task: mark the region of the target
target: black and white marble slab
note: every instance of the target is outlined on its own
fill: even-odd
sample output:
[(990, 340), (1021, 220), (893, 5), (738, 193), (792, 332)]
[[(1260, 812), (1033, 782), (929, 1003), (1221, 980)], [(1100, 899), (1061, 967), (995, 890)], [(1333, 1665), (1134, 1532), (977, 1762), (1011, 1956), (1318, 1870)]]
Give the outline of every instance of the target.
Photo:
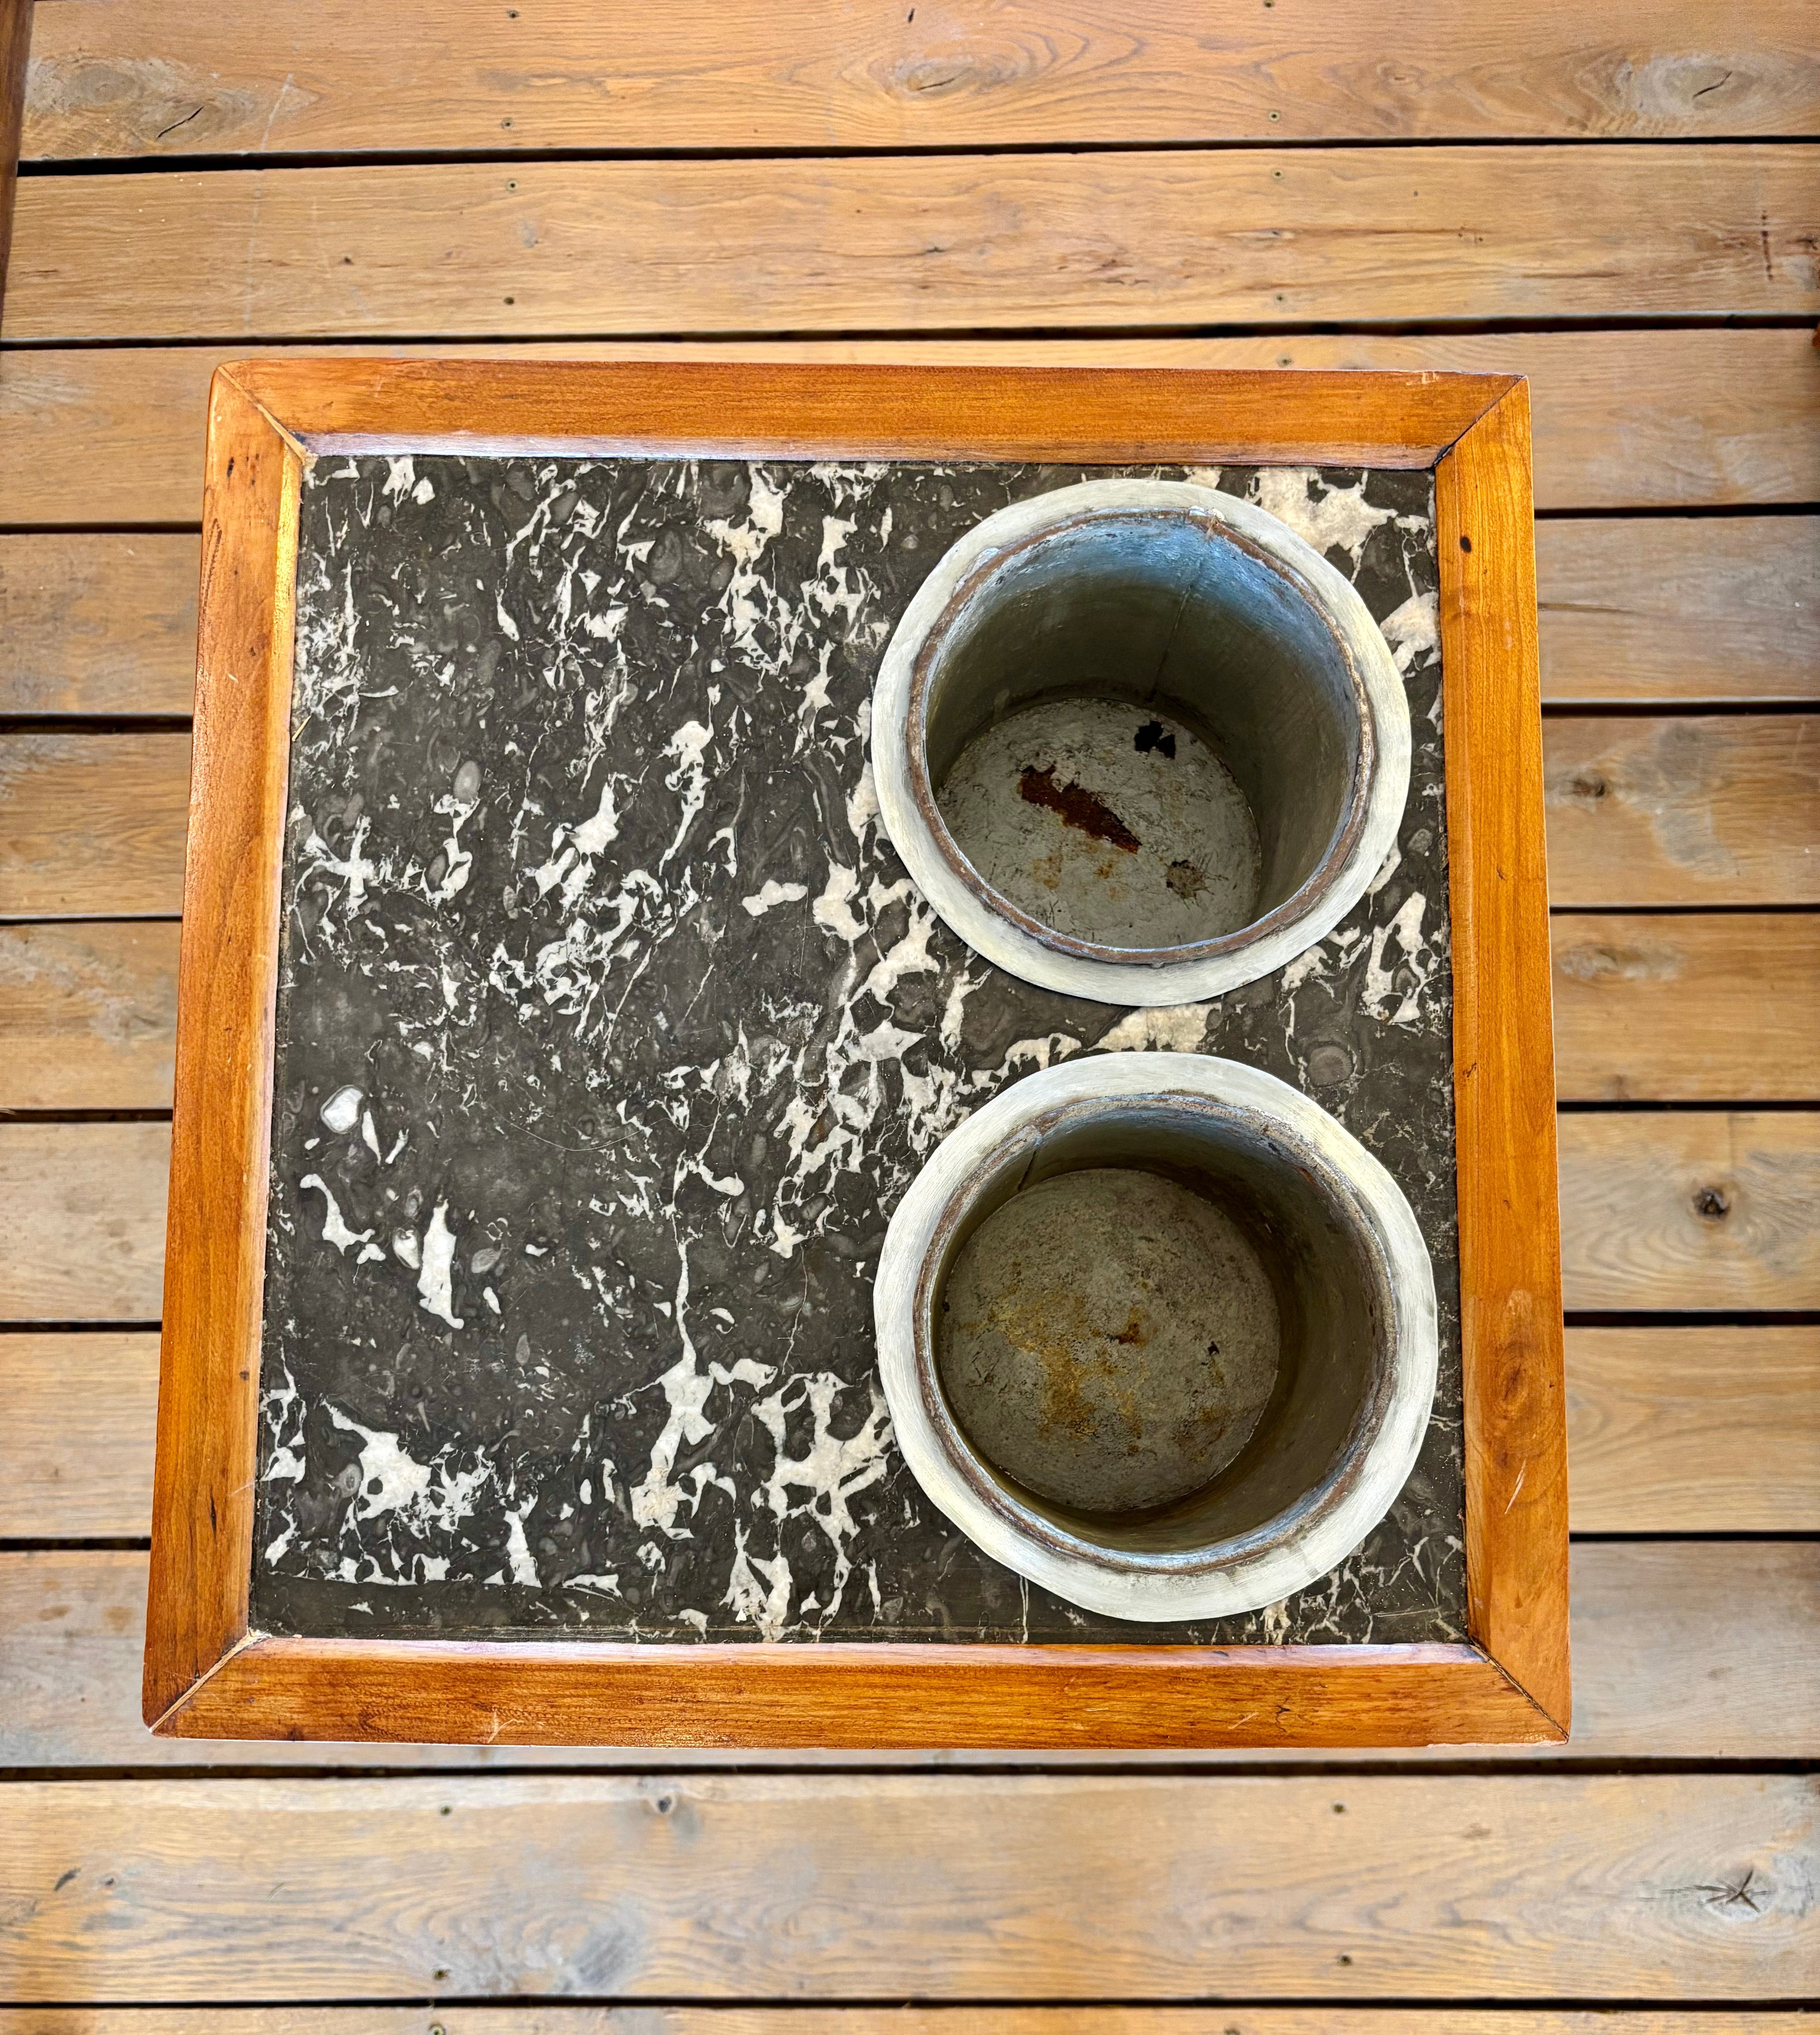
[[(1348, 921), (1281, 972), (1209, 1006), (1128, 1013), (1036, 990), (984, 965), (933, 918), (881, 833), (867, 762), (868, 695), (880, 653), (908, 599), (947, 544), (1004, 503), (1088, 476), (1029, 465), (740, 464), (423, 456), (324, 458), (303, 497), (269, 1232), (253, 1623), (261, 1630), (323, 1634), (479, 1633), (630, 1639), (1410, 1642), (1464, 1637), (1463, 1491), (1445, 833), (1431, 485), (1427, 473), (1226, 469), (1216, 483), (1273, 510), (1355, 580), (1408, 684), (1417, 741), (1401, 848)], [(1074, 1053), (1156, 1047), (1227, 1053), (1297, 1082), (1379, 1155), (1410, 1198), (1433, 1251), (1442, 1313), (1441, 1387), (1419, 1467), (1384, 1525), (1322, 1584), (1250, 1617), (1195, 1627), (1127, 1626), (1062, 1604), (985, 1558), (927, 1503), (895, 1450), (874, 1364), (870, 1281), (890, 1211), (935, 1142), (1005, 1084)]]

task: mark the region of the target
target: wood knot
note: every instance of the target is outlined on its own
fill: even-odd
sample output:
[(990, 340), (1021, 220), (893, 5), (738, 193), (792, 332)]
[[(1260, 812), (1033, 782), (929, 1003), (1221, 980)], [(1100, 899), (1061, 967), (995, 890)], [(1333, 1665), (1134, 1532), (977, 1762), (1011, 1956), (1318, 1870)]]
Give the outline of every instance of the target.
[(1707, 1187), (1698, 1191), (1693, 1200), (1696, 1213), (1704, 1220), (1717, 1222), (1729, 1214), (1731, 1204), (1724, 1192), (1719, 1187)]
[(1570, 796), (1590, 801), (1602, 799), (1609, 794), (1609, 784), (1604, 776), (1596, 770), (1584, 770), (1576, 774), (1570, 781), (1568, 788)]

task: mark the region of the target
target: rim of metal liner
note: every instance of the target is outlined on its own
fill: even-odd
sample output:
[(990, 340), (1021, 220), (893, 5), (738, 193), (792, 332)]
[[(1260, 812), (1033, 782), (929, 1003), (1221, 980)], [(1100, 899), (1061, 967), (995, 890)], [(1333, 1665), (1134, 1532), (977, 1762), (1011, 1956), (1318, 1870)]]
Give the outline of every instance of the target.
[[(1201, 1621), (1256, 1611), (1309, 1585), (1341, 1563), (1385, 1516), (1412, 1470), (1430, 1419), (1438, 1370), (1437, 1311), (1431, 1262), (1412, 1211), (1390, 1174), (1335, 1119), (1287, 1084), (1262, 1071), (1213, 1056), (1150, 1052), (1093, 1055), (1028, 1075), (989, 1102), (938, 1145), (892, 1217), (874, 1291), (880, 1370), (898, 1446), (927, 1497), (987, 1554), (1062, 1599), (1095, 1612), (1141, 1623)], [(1197, 1546), (1149, 1549), (1110, 1545), (1024, 1501), (972, 1446), (947, 1405), (937, 1378), (934, 1311), (940, 1279), (963, 1224), (1014, 1149), (1035, 1155), (1046, 1138), (1122, 1101), (1247, 1126), (1267, 1135), (1288, 1164), (1314, 1175), (1360, 1238), (1384, 1310), (1386, 1353), (1341, 1454), (1311, 1489), (1259, 1528)]]
[[(1355, 589), (1283, 521), (1240, 498), (1192, 482), (1105, 480), (1082, 483), (1017, 502), (984, 519), (947, 551), (907, 607), (882, 659), (874, 698), (871, 753), (882, 818), (894, 848), (940, 917), (978, 954), (1035, 985), (1112, 1004), (1155, 1006), (1205, 1000), (1270, 973), (1322, 939), (1358, 902), (1391, 852), (1407, 802), (1412, 747), (1407, 694), (1382, 634)], [(1119, 948), (1080, 939), (1046, 926), (986, 882), (956, 843), (941, 812), (927, 763), (927, 705), (935, 659), (949, 631), (981, 589), (1017, 555), (1094, 521), (1162, 514), (1206, 526), (1290, 584), (1329, 631), (1347, 668), (1358, 710), (1359, 750), (1344, 820), (1316, 867), (1292, 895), (1247, 925), (1211, 940), (1167, 948)]]

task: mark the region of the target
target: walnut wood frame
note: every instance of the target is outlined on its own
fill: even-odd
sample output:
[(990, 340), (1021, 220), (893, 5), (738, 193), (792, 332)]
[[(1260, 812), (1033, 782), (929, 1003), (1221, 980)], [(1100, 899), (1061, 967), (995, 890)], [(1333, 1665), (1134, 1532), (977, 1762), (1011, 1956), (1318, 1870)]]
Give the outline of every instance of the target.
[[(195, 1737), (792, 1747), (1262, 1747), (1562, 1740), (1568, 1727), (1567, 1513), (1555, 1149), (1527, 384), (1509, 376), (724, 363), (306, 360), (247, 362), (216, 373), (211, 398), (144, 1711), (159, 1733)], [(858, 1643), (690, 1645), (324, 1639), (265, 1635), (250, 1629), (260, 1341), (299, 493), (307, 463), (322, 451), (504, 450), (544, 452), (1432, 467), (1436, 480), (1453, 956), (1469, 1644), (1220, 1648)]]

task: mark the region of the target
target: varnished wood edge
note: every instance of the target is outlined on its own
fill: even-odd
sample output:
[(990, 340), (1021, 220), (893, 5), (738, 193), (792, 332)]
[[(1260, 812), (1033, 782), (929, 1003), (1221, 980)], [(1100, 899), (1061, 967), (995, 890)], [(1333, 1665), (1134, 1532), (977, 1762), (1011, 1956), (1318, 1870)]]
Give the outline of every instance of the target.
[(313, 450), (497, 452), (505, 448), (569, 455), (1025, 459), (1087, 464), (1280, 462), (1287, 453), (1311, 465), (1427, 468), (1515, 382), (1514, 376), (1420, 371), (1241, 370), (777, 361), (756, 355), (746, 359), (536, 360), (477, 358), (253, 358), (228, 370), (250, 394)]
[(1519, 382), (1437, 464), (1436, 500), (1454, 995), (1454, 1079), (1459, 1204), (1469, 1633), (1564, 1738), (1570, 1721), (1566, 1450), (1555, 1092), (1528, 389)]
[(180, 961), (175, 1093), (144, 1687), (146, 1721), (156, 1724), (246, 1638), (254, 1537), (259, 1364), (280, 895), (293, 647), (296, 530), (303, 465), (295, 443), (225, 371), (211, 384), (198, 619), (197, 674)]
[[(889, 1747), (1299, 1746), (1538, 1742), (1564, 1736), (1564, 1725), (1489, 1646), (1201, 1649), (859, 1646), (682, 1647), (295, 1639), (249, 1631), (260, 1315), (298, 503), (304, 462), (344, 430), (370, 450), (546, 441), (547, 450), (878, 456), (1431, 465), (1515, 397), (1522, 404), (1523, 544), (1529, 545), (1526, 385), (1510, 376), (1122, 369), (959, 368), (728, 362), (251, 361), (220, 369), (212, 387), (192, 807), (145, 1692), (147, 1721), (163, 1736), (458, 1742)], [(1498, 1409), (1468, 1378), (1468, 1589), (1502, 1559), (1474, 1503), (1473, 1434), (1495, 1430)], [(215, 941), (233, 932), (223, 886), (250, 886), (246, 952), (231, 983), (210, 966)], [(264, 492), (231, 487), (232, 432), (259, 441)], [(226, 1097), (207, 1081), (211, 1025), (231, 1041), (240, 1085)], [(1359, 434), (1358, 397), (1416, 408), (1408, 427)], [(1449, 618), (1450, 563), (1442, 552), (1442, 639), (1462, 674), (1480, 653)], [(258, 698), (241, 699), (221, 656), (228, 641), (259, 660)], [(604, 405), (637, 415), (640, 436), (600, 438)], [(264, 609), (250, 616), (221, 591), (220, 572), (238, 576)], [(208, 1281), (209, 1247), (234, 1258), (226, 1300)], [(1538, 744), (1531, 559), (1529, 699)], [(1544, 1051), (1547, 1051), (1546, 917), (1542, 933)], [(1455, 902), (1457, 944), (1479, 920)]]
[(1541, 1742), (1557, 1735), (1535, 1706), (1477, 1647), (1438, 1646), (1198, 1649), (879, 1644), (667, 1646), (562, 1642), (494, 1644), (261, 1637), (232, 1652), (158, 1726), (176, 1736), (471, 1743), (871, 1749), (1295, 1748)]
[(0, 309), (3, 309), (22, 134), (25, 79), (32, 27), (32, 0), (0, 0)]

